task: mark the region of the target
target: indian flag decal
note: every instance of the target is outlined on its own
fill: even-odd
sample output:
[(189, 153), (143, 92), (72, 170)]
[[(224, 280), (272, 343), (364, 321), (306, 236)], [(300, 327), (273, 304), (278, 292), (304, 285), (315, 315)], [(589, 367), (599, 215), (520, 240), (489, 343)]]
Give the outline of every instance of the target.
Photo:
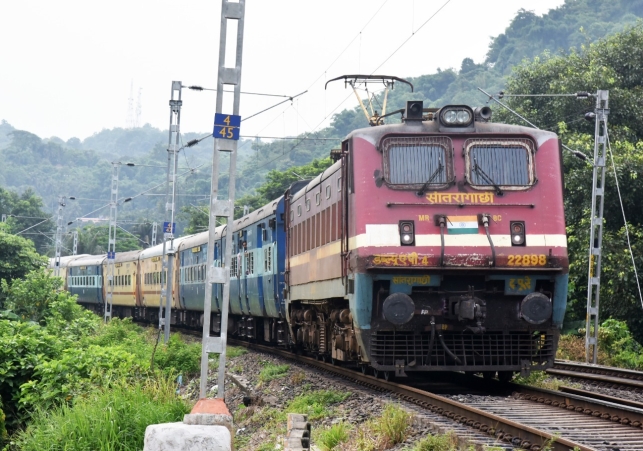
[(477, 216), (447, 216), (447, 229), (449, 234), (478, 234), (478, 221)]

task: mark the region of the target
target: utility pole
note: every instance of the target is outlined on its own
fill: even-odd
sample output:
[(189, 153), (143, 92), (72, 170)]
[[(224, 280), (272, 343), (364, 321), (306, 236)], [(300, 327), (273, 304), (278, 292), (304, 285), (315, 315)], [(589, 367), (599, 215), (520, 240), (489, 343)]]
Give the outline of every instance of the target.
[[(240, 118), (239, 114), (245, 6), (245, 0), (234, 1), (222, 0), (216, 108), (214, 132), (214, 142), (210, 204), (209, 235), (207, 253), (207, 270), (208, 274), (205, 292), (200, 390), (200, 398), (206, 398), (208, 374), (209, 353), (219, 353), (218, 386), (217, 398), (224, 398), (228, 310), (229, 310), (230, 268), (232, 253), (232, 230), (234, 210), (237, 147), (239, 136)], [(210, 337), (212, 283), (223, 284), (223, 297), (221, 305), (220, 337)], [(218, 217), (225, 217), (227, 221), (224, 258), (222, 266), (214, 268), (214, 254), (215, 232)], [(228, 200), (218, 200), (219, 182), (219, 152), (230, 152)], [(237, 20), (236, 53), (235, 68), (225, 68), (226, 40), (228, 20)], [(233, 114), (222, 114), (224, 90), (224, 85), (234, 85)]]
[(118, 190), (120, 162), (112, 162), (112, 181), (111, 186), (110, 209), (109, 228), (107, 256), (107, 279), (108, 287), (105, 302), (104, 320), (107, 322), (111, 319), (113, 299), (114, 286), (116, 233)]
[(60, 195), (57, 217), (57, 225), (55, 241), (55, 251), (54, 270), (54, 274), (56, 277), (60, 277), (60, 264), (62, 244), (63, 224), (63, 210), (65, 206), (66, 197)]
[(171, 324), (172, 288), (173, 282), (172, 277), (175, 252), (174, 243), (175, 224), (174, 219), (176, 199), (177, 168), (180, 137), (180, 113), (182, 104), (181, 97), (181, 91), (182, 85), (180, 81), (172, 81), (171, 98), (169, 102), (170, 108), (170, 119), (168, 153), (167, 189), (166, 198), (166, 216), (167, 220), (164, 224), (164, 234), (161, 287), (161, 301), (159, 307), (159, 328), (164, 328), (164, 342), (168, 343)]
[(596, 96), (596, 103), (594, 115), (595, 121), (595, 132), (593, 180), (592, 189), (592, 207), (590, 219), (590, 240), (586, 324), (586, 362), (597, 363), (598, 345), (600, 285), (602, 248), (603, 221), (605, 186), (605, 174), (607, 143), (607, 119), (609, 112), (608, 104), (609, 90), (598, 90)]

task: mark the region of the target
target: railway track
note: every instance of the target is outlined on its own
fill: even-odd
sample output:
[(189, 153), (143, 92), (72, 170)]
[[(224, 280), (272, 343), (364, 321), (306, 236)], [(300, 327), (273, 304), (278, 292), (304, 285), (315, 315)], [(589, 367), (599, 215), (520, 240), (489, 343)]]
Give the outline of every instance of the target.
[(352, 369), (335, 365), (275, 348), (229, 339), (230, 344), (240, 345), (259, 351), (278, 355), (284, 358), (317, 368), (363, 386), (386, 393), (416, 405), (425, 412), (447, 418), (452, 426), (442, 429), (454, 429), (459, 436), (465, 436), (475, 444), (483, 436), (491, 440), (491, 444), (532, 451), (547, 449), (554, 451), (586, 451), (603, 450), (608, 451), (643, 450), (643, 409), (581, 395), (538, 389), (512, 384), (507, 384), (459, 375), (454, 378), (461, 379), (467, 391), (484, 389), (493, 395), (461, 395), (441, 396), (422, 388), (422, 384), (412, 380), (407, 384), (379, 379)]
[(553, 376), (565, 377), (575, 379), (580, 379), (586, 382), (599, 386), (643, 393), (643, 372), (583, 363), (559, 360), (556, 360), (553, 368), (547, 370), (547, 373)]

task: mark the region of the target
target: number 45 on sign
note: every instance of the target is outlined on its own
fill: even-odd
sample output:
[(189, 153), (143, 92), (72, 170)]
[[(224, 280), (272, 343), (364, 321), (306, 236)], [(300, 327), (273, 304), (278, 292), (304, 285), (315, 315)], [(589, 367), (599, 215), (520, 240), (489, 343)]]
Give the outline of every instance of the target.
[(217, 113), (216, 112), (215, 117), (213, 135), (214, 138), (234, 140), (239, 140), (239, 129), (241, 120), (240, 116)]

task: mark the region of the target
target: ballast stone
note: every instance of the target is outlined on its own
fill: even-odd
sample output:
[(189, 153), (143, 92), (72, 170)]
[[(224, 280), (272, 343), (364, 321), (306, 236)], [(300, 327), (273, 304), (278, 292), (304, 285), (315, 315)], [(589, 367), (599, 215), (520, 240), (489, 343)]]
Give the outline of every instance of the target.
[(168, 423), (148, 426), (146, 429), (144, 443), (144, 451), (231, 451), (232, 438), (228, 427), (217, 425), (189, 425), (182, 422)]

